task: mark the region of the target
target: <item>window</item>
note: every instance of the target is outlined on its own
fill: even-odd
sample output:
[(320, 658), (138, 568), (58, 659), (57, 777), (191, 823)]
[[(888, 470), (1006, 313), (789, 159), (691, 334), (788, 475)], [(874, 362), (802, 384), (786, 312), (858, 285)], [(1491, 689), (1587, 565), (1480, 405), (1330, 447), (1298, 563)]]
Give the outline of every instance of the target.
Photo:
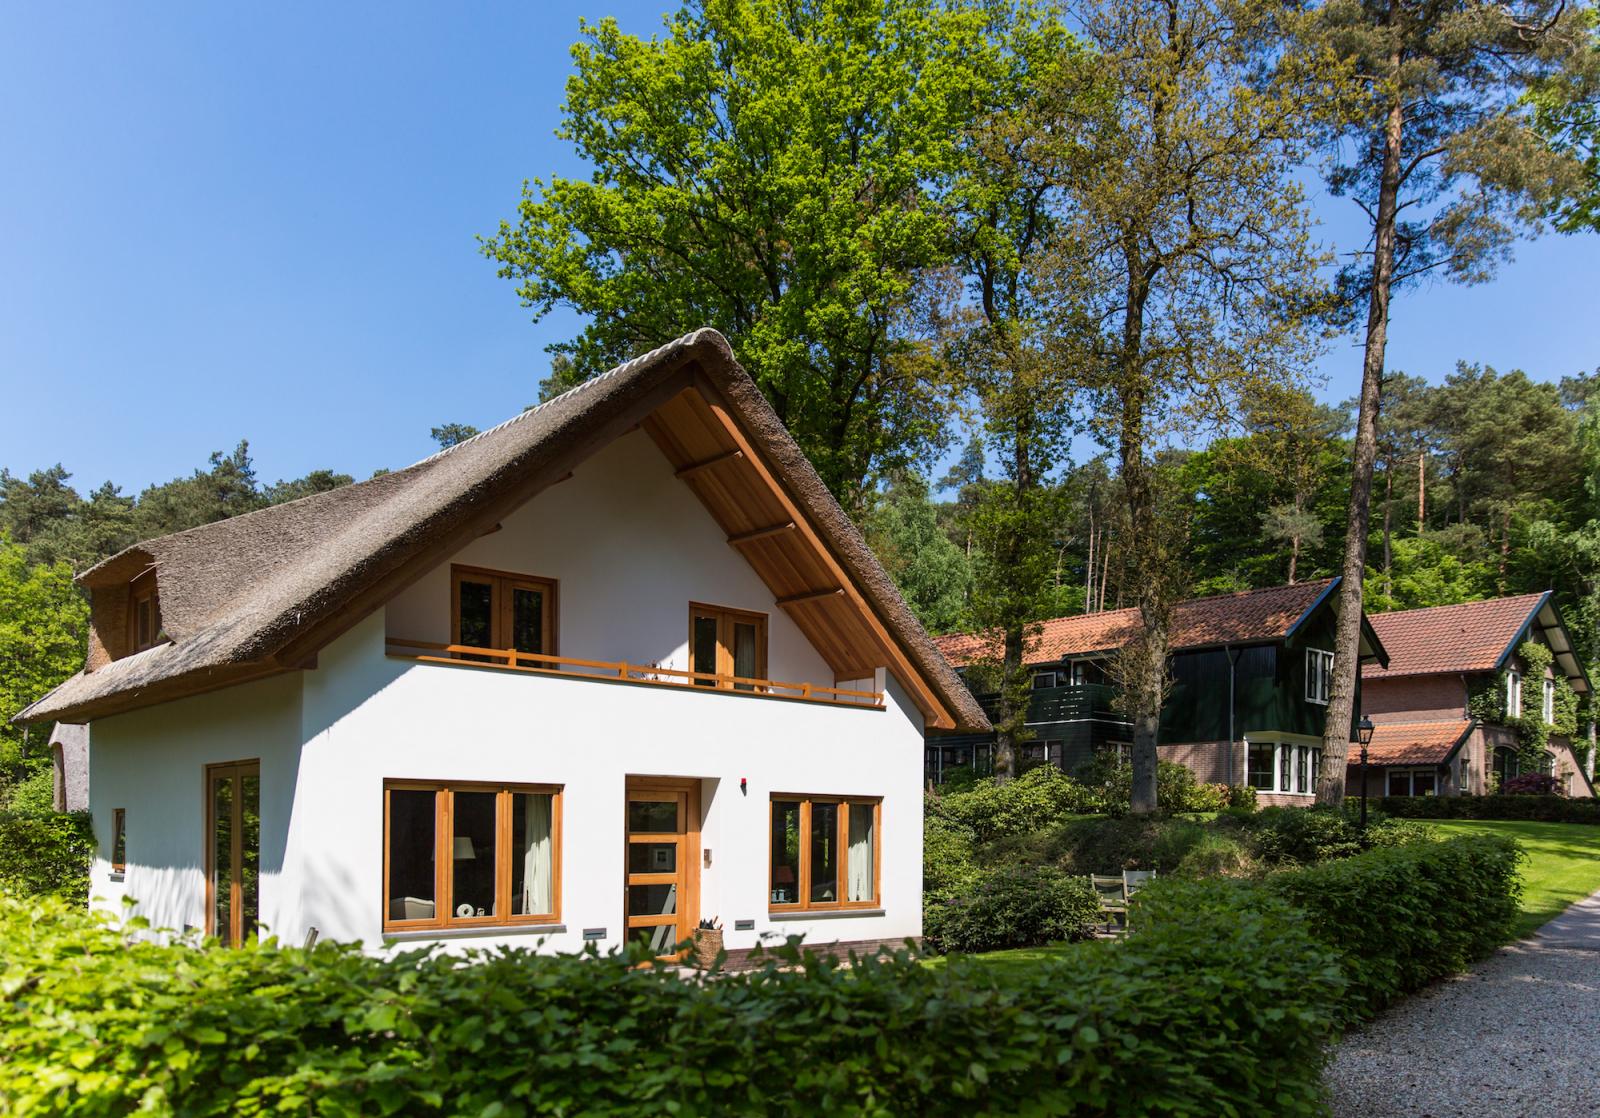
[(125, 872), (126, 862), (126, 841), (125, 808), (114, 808), (113, 813), (113, 831), (110, 860), (112, 872), (121, 874)]
[(1543, 682), (1543, 709), (1542, 713), (1543, 721), (1547, 724), (1554, 724), (1555, 716), (1555, 698), (1556, 686), (1554, 678), (1545, 678)]
[(447, 784), (390, 781), (385, 784), (384, 930), (435, 929), (556, 922), (559, 913), (561, 812), (560, 787), (531, 785)]
[(774, 795), (771, 801), (769, 900), (773, 909), (803, 910), (878, 906), (880, 800), (839, 797), (813, 797)]
[(1259, 791), (1283, 794), (1314, 795), (1322, 754), (1320, 747), (1310, 745), (1264, 741), (1248, 742), (1246, 757), (1246, 783)]
[[(765, 677), (767, 653), (767, 617), (763, 614), (697, 604), (690, 604), (690, 637), (691, 671), (707, 676), (734, 677), (748, 681)], [(758, 686), (751, 682), (732, 682), (722, 679), (696, 677), (693, 682), (698, 686), (726, 688), (743, 691), (756, 691)]]
[[(550, 580), (455, 565), (452, 569), (452, 636), (454, 644), (547, 656), (555, 653), (555, 583)], [(492, 658), (458, 652), (459, 659), (488, 661)]]
[(1391, 796), (1428, 796), (1437, 794), (1437, 772), (1433, 769), (1391, 769), (1387, 772), (1387, 794)]
[(1086, 685), (1089, 681), (1089, 665), (1083, 661), (1074, 661), (1071, 668), (1071, 681), (1073, 685), (1078, 686)]
[(1326, 705), (1330, 700), (1334, 659), (1334, 652), (1313, 648), (1306, 651), (1306, 699), (1310, 702)]
[(151, 569), (132, 581), (129, 590), (129, 624), (128, 647), (130, 653), (142, 651), (152, 647), (161, 640), (161, 619), (155, 572)]
[(1506, 710), (1508, 718), (1519, 718), (1522, 714), (1522, 675), (1518, 672), (1512, 671), (1507, 674)]
[(1040, 689), (1053, 688), (1057, 686), (1057, 673), (1052, 671), (1034, 673), (1032, 683), (1033, 689)]

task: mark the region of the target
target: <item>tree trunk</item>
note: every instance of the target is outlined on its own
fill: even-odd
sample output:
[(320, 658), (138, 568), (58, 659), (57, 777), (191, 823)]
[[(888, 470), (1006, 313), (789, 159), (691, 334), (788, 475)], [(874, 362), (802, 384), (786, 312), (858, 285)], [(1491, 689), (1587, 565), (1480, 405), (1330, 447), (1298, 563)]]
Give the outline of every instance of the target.
[(1417, 512), (1418, 524), (1418, 538), (1423, 535), (1425, 528), (1425, 451), (1419, 447), (1418, 456), (1418, 508)]
[[(1383, 159), (1375, 224), (1374, 253), (1359, 405), (1335, 641), (1336, 651), (1330, 700), (1326, 712), (1323, 751), (1315, 802), (1338, 807), (1344, 799), (1348, 750), (1358, 682), (1364, 574), (1370, 518), (1371, 485), (1376, 453), (1376, 425), (1380, 403), (1395, 252), (1396, 220), (1403, 137), (1403, 107), (1397, 95), (1392, 96), (1385, 123)], [(1398, 74), (1401, 63), (1398, 53), (1391, 55), (1391, 74)]]
[(1023, 631), (1021, 627), (1007, 626), (1004, 636), (1003, 666), (998, 708), (993, 775), (996, 784), (1003, 784), (1015, 777), (1017, 748), (1025, 724), (1027, 695), (1022, 695), (1020, 705), (1018, 679), (1023, 673)]
[(1392, 491), (1393, 487), (1392, 466), (1386, 466), (1385, 477), (1385, 492), (1383, 517), (1382, 558), (1383, 585), (1385, 598), (1392, 597), (1392, 579), (1391, 575), (1392, 559), (1391, 537), (1392, 533)]
[(1288, 585), (1296, 584), (1297, 565), (1300, 548), (1300, 538), (1297, 534), (1291, 537), (1291, 555), (1288, 570)]

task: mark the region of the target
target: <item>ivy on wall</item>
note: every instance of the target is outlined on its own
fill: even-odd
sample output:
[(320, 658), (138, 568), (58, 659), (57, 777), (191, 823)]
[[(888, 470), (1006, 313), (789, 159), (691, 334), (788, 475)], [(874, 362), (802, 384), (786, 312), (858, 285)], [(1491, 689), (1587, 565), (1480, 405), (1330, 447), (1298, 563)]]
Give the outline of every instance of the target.
[[(1563, 735), (1576, 745), (1580, 699), (1563, 674), (1555, 674), (1554, 719), (1548, 723), (1544, 720), (1542, 686), (1545, 673), (1554, 661), (1554, 654), (1548, 647), (1534, 640), (1527, 640), (1517, 647), (1516, 654), (1524, 666), (1523, 715), (1516, 717), (1509, 716), (1506, 705), (1510, 668), (1492, 677), (1483, 677), (1469, 687), (1468, 713), (1480, 721), (1507, 727), (1517, 734), (1519, 763), (1524, 771), (1541, 771), (1551, 734)], [(1527, 690), (1529, 681), (1534, 681), (1538, 689), (1531, 693)]]

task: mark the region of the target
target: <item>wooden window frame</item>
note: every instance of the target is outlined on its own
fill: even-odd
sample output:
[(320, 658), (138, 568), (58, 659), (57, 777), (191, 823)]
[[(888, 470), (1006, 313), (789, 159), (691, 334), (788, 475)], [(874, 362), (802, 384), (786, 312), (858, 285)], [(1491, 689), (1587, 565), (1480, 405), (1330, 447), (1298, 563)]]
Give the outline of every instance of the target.
[[(717, 619), (717, 661), (715, 674), (720, 677), (751, 679), (765, 681), (768, 677), (768, 613), (690, 601), (688, 611), (688, 668), (695, 672), (695, 620), (697, 616), (714, 615)], [(735, 677), (734, 668), (733, 625), (738, 622), (755, 623), (757, 630), (757, 659), (756, 670), (753, 677)], [(729, 679), (719, 679), (713, 682), (716, 689), (737, 689)], [(707, 687), (712, 685), (692, 676), (690, 682)], [(759, 687), (749, 685), (743, 689), (758, 691)]]
[[(161, 624), (159, 594), (155, 572), (152, 568), (131, 581), (128, 588), (127, 643), (129, 654), (140, 652), (160, 644)], [(140, 606), (146, 602), (150, 605), (148, 640), (141, 642), (138, 631)]]
[(123, 874), (126, 870), (126, 808), (113, 808), (113, 825), (109, 861), (112, 873)]
[(453, 564), (451, 568), (451, 642), (461, 646), (460, 589), (462, 581), (491, 584), (491, 643), (486, 648), (507, 649), (511, 648), (512, 590), (523, 587), (536, 588), (544, 592), (543, 629), (541, 636), (542, 649), (539, 655), (557, 655), (558, 626), (557, 621), (558, 581), (551, 578), (466, 565)]
[(1506, 713), (1508, 718), (1520, 718), (1523, 713), (1523, 677), (1521, 672), (1513, 669), (1507, 673), (1506, 686)]
[[(259, 797), (260, 763), (257, 759), (203, 765), (205, 845), (204, 856), (205, 891), (205, 935), (225, 940), (229, 946), (243, 946), (243, 888), (242, 879), (243, 855), (242, 796), (236, 793), (229, 802), (241, 818), (236, 818), (230, 827), (230, 864), (232, 871), (230, 887), (235, 892), (230, 901), (230, 927), (225, 933), (216, 927), (216, 820), (213, 780), (217, 776), (242, 778), (253, 773), (258, 781), (258, 827), (260, 810)], [(257, 871), (257, 922), (256, 933), (259, 937), (260, 874), (258, 830)]]
[[(382, 931), (386, 933), (428, 930), (449, 931), (480, 928), (559, 925), (562, 903), (563, 785), (474, 781), (387, 779), (383, 782), (382, 883)], [(434, 881), (435, 917), (409, 920), (390, 918), (390, 827), (391, 821), (390, 792), (397, 790), (434, 792)], [(454, 916), (453, 876), (447, 867), (453, 866), (453, 794), (459, 792), (496, 792), (496, 866), (495, 886), (496, 906), (504, 915), (477, 917)], [(551, 816), (552, 855), (551, 886), (552, 911), (544, 914), (511, 914), (511, 854), (512, 818), (509, 808), (511, 796), (521, 793), (552, 795)]]
[(1305, 700), (1311, 703), (1325, 706), (1330, 704), (1335, 654), (1327, 650), (1309, 647), (1306, 651), (1306, 667)]
[[(882, 824), (882, 797), (788, 793), (774, 792), (769, 796), (768, 841), (768, 906), (770, 912), (776, 914), (877, 909), (882, 907), (882, 854), (884, 839)], [(835, 893), (841, 900), (830, 902), (814, 902), (810, 900), (811, 886), (810, 847), (811, 815), (813, 803), (839, 804), (837, 840), (841, 851)], [(800, 845), (795, 887), (798, 900), (790, 905), (772, 902), (772, 867), (773, 814), (778, 801), (798, 801), (800, 806)], [(874, 844), (873, 849), (873, 898), (868, 901), (847, 901), (849, 866), (849, 809), (850, 805), (871, 805), (873, 809)]]

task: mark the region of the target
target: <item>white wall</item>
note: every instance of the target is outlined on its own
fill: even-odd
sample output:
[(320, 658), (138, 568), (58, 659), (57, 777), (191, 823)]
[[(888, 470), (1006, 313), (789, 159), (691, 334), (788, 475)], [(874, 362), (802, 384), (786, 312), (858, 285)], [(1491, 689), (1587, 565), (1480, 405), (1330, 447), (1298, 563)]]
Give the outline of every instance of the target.
[(688, 611), (690, 601), (768, 614), (768, 679), (833, 686), (833, 673), (785, 613), (774, 605), (774, 596), (717, 525), (644, 432), (633, 431), (596, 454), (563, 481), (502, 520), (502, 530), (479, 538), (394, 599), (388, 606), (388, 633), (395, 637), (438, 642), (450, 642), (450, 566), (456, 563), (557, 580), (558, 651), (576, 658), (654, 664), (688, 670)]
[[(285, 843), (297, 779), (301, 725), (301, 675), (292, 673), (94, 721), (91, 726), (90, 803), (98, 849), (91, 867), (91, 897), (103, 898), (104, 907), (119, 912), (124, 894), (139, 901), (135, 914), (147, 916), (156, 926), (177, 930), (204, 927), (205, 765), (260, 758), (261, 767), (260, 921), (276, 929), (292, 918), (294, 884), (283, 875)], [(122, 881), (114, 880), (110, 864), (114, 808), (126, 809), (126, 872)]]
[[(448, 562), (324, 649), (314, 670), (167, 704), (94, 724), (91, 785), (98, 828), (109, 828), (112, 806), (128, 807), (129, 878), (113, 889), (103, 860), (95, 865), (95, 892), (112, 900), (125, 888), (158, 925), (203, 924), (201, 765), (260, 757), (263, 796), (262, 921), (292, 943), (314, 924), (323, 936), (382, 945), (382, 787), (384, 779), (472, 780), (563, 784), (561, 931), (543, 940), (548, 950), (578, 949), (583, 928), (605, 927), (604, 949), (624, 940), (624, 788), (629, 774), (701, 779), (703, 843), (713, 863), (701, 872), (701, 915), (720, 917), (730, 949), (797, 933), (814, 943), (920, 935), (922, 717), (892, 677), (877, 673), (890, 698), (884, 711), (719, 691), (513, 673), (469, 665), (430, 665), (384, 656), (385, 635), (444, 641), (450, 636)], [(768, 612), (770, 677), (832, 684), (832, 673), (642, 432), (614, 444), (452, 560), (560, 579), (559, 648), (574, 657), (686, 665), (689, 600)], [(773, 792), (882, 797), (880, 914), (772, 918), (767, 909), (769, 799)], [(448, 941), (535, 945), (531, 933)], [(741, 919), (755, 920), (755, 931), (733, 931)]]

